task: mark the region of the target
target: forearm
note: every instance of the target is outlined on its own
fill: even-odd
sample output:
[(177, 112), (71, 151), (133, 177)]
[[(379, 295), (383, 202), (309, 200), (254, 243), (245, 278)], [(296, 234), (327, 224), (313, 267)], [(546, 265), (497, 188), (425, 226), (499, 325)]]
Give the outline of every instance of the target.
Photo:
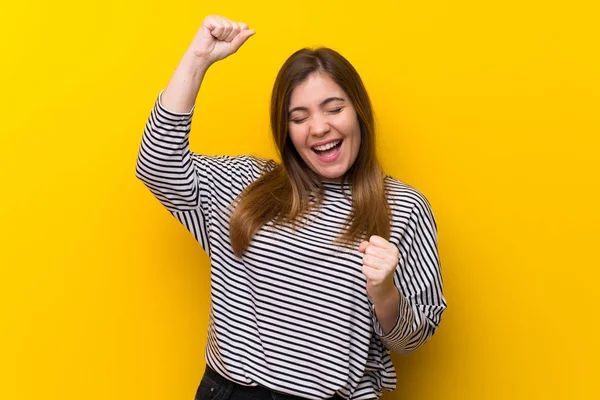
[(406, 297), (396, 290), (396, 295), (391, 294), (386, 297), (382, 297), (373, 302), (375, 310), (374, 321), (375, 330), (388, 350), (401, 354), (406, 354), (411, 352), (427, 341), (435, 331), (438, 325), (433, 320), (438, 320), (444, 307), (428, 306), (429, 311), (433, 313), (429, 316), (424, 313), (421, 306), (413, 306)]
[(175, 113), (189, 113), (192, 109), (196, 101), (202, 82), (210, 64), (198, 57), (188, 51), (184, 55), (180, 61), (161, 97), (161, 104), (168, 110)]
[(401, 300), (399, 292), (395, 286), (385, 294), (373, 299), (373, 302), (376, 316), (380, 326), (384, 334), (389, 333), (392, 329), (397, 321), (399, 314), (400, 307), (399, 306)]

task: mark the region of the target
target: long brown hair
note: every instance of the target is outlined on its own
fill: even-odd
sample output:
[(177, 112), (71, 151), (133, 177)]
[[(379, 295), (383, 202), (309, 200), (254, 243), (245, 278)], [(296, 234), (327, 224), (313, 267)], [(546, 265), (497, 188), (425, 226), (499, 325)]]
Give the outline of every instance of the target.
[(350, 245), (361, 239), (367, 239), (374, 234), (390, 239), (390, 209), (386, 198), (385, 177), (376, 155), (374, 118), (370, 99), (359, 75), (353, 66), (341, 55), (332, 49), (321, 47), (316, 49), (303, 48), (297, 51), (288, 58), (279, 71), (272, 91), (270, 115), (272, 135), (283, 163), (276, 165), (246, 188), (236, 200), (230, 221), (230, 238), (235, 255), (241, 256), (258, 230), (271, 220), (274, 225), (289, 223), (296, 227), (299, 219), (322, 202), (324, 189), (319, 176), (308, 167), (299, 155), (288, 134), (289, 124), (288, 107), (292, 91), (314, 73), (324, 73), (340, 86), (349, 97), (356, 111), (361, 133), (361, 144), (356, 160), (343, 177), (341, 183), (350, 183), (352, 210), (343, 233), (338, 239), (339, 243)]

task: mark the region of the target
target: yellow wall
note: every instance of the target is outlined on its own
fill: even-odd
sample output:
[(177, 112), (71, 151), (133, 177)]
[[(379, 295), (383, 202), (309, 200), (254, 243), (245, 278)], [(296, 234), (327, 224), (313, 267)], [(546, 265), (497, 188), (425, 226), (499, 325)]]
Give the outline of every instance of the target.
[(1, 60), (0, 211), (0, 308), (0, 399), (192, 399), (203, 369), (208, 305), (207, 258), (190, 236), (133, 177), (136, 153), (147, 115), (205, 15), (214, 13), (245, 21), (258, 32), (239, 53), (210, 70), (197, 105), (191, 148), (209, 154), (251, 153), (274, 156), (268, 130), (268, 98), (276, 72), (287, 56), (301, 46), (322, 44), (338, 49), (355, 64), (371, 93), (379, 123), (381, 157), (389, 173), (421, 189), (429, 197), (437, 217), (448, 307), (441, 328), (431, 342), (411, 356), (394, 358), (399, 374), (399, 389), (386, 399), (598, 399), (598, 274), (600, 100), (599, 11), (595, 1), (455, 1), (283, 2), (224, 1), (211, 9), (205, 1), (36, 1), (3, 3), (0, 9)]

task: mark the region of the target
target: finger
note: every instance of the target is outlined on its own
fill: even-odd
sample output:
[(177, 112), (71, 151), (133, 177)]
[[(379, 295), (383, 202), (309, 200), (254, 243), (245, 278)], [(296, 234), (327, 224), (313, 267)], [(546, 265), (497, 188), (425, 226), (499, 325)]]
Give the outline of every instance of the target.
[(231, 22), (230, 21), (226, 21), (224, 25), (224, 28), (223, 33), (220, 39), (220, 40), (225, 41), (227, 41), (227, 38), (231, 35), (233, 28), (233, 26)]
[(226, 42), (231, 42), (235, 36), (239, 34), (240, 30), (240, 29), (237, 23), (231, 22), (229, 22), (229, 23), (231, 27), (231, 31), (227, 37), (225, 39)]
[(370, 243), (377, 248), (383, 249), (387, 252), (389, 257), (396, 259), (400, 256), (398, 247), (394, 244), (379, 236), (373, 235), (370, 239)]
[(366, 277), (367, 281), (376, 284), (382, 282), (385, 278), (385, 274), (382, 270), (375, 269), (369, 266), (364, 265), (362, 268), (362, 272), (365, 277)]
[(363, 258), (363, 264), (379, 270), (386, 270), (388, 269), (388, 265), (389, 263), (384, 259), (382, 259), (378, 257), (368, 255), (364, 255)]
[(368, 241), (362, 241), (359, 246), (358, 249), (359, 252), (365, 252), (365, 251), (370, 244)]
[(246, 41), (249, 37), (253, 36), (256, 32), (253, 30), (245, 30), (241, 32), (230, 42), (235, 50), (239, 49)]
[(366, 248), (365, 254), (371, 255), (380, 258), (387, 258), (391, 257), (390, 250), (386, 248), (376, 247), (375, 245), (371, 245)]
[(215, 17), (213, 16), (208, 16), (204, 19), (203, 23), (203, 27), (204, 26), (210, 31), (214, 30), (217, 25), (216, 21), (217, 22)]
[[(231, 30), (231, 26), (229, 20), (221, 16), (215, 16), (218, 22), (217, 21), (218, 29), (218, 36), (212, 35), (215, 36), (218, 40), (222, 41), (228, 36)], [(216, 28), (215, 31), (217, 30)]]
[(383, 237), (375, 235), (372, 235), (369, 240), (369, 242), (373, 245), (377, 247), (384, 248), (390, 248), (390, 245), (393, 246), (390, 242), (383, 238)]
[(362, 270), (363, 276), (364, 274), (368, 281), (375, 280), (379, 278), (380, 271), (368, 265), (364, 265), (362, 266)]
[(216, 19), (212, 21), (212, 22), (209, 26), (209, 30), (211, 34), (215, 39), (219, 40), (223, 33), (224, 27), (220, 20)]
[[(376, 248), (373, 246), (369, 246), (363, 257), (363, 263), (367, 262), (377, 268), (382, 269), (388, 271), (395, 269), (398, 265), (399, 261), (398, 257), (394, 254), (386, 250)], [(365, 260), (365, 257), (369, 257)]]

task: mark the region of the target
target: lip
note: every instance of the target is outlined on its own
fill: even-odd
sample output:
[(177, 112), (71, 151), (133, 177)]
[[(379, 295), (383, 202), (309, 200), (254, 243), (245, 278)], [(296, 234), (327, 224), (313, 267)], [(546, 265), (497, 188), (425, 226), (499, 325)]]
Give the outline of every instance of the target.
[[(314, 152), (313, 153), (321, 163), (331, 163), (336, 161), (340, 156), (343, 150), (344, 146), (344, 142), (345, 141), (341, 140), (341, 144), (336, 153), (330, 156), (323, 156), (318, 154)], [(329, 142), (325, 142), (323, 143), (328, 143), (332, 141), (327, 141)]]
[(331, 139), (319, 142), (316, 143), (310, 146), (311, 150), (312, 149), (316, 147), (324, 145), (330, 143), (338, 141), (342, 141), (344, 139), (338, 138), (336, 139)]

